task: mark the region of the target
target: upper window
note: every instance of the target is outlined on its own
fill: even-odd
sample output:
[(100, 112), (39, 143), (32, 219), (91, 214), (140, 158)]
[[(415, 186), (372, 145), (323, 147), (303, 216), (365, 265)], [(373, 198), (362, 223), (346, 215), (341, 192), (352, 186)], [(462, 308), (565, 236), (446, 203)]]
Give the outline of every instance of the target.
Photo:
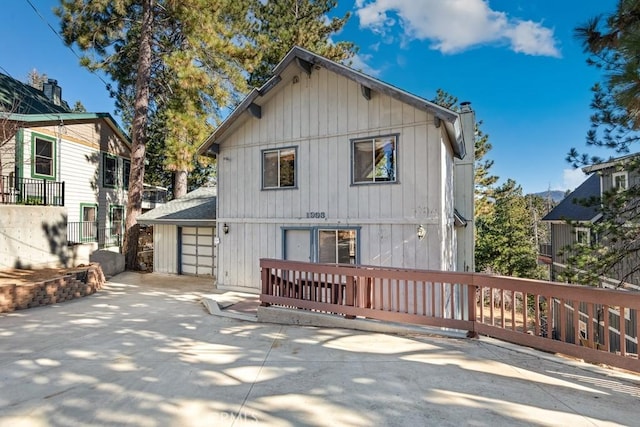
[(625, 170), (621, 172), (617, 172), (612, 174), (613, 187), (618, 191), (623, 191), (627, 189), (628, 189), (628, 174)]
[(365, 183), (392, 182), (396, 182), (397, 178), (397, 135), (390, 135), (364, 139), (352, 140), (352, 182), (355, 184)]
[(575, 231), (576, 243), (586, 245), (590, 245), (590, 229), (588, 228), (580, 227), (575, 229)]
[(117, 157), (112, 156), (106, 153), (103, 153), (103, 187), (108, 187), (112, 188), (116, 187), (117, 183)]
[(296, 186), (296, 147), (267, 150), (262, 151), (262, 157), (263, 189), (291, 188)]
[(42, 177), (55, 178), (55, 162), (54, 158), (55, 148), (55, 141), (38, 137), (35, 137), (33, 141), (33, 159), (34, 163), (33, 168), (33, 176)]
[(128, 190), (129, 186), (130, 172), (131, 168), (131, 164), (130, 160), (124, 159), (123, 162), (123, 186), (125, 190)]

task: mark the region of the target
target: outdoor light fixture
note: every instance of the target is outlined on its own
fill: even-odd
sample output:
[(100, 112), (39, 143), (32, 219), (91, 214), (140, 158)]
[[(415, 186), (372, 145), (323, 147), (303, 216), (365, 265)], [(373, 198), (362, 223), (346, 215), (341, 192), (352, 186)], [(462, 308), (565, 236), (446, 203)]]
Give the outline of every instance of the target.
[(417, 236), (419, 240), (423, 240), (426, 235), (426, 230), (423, 225), (419, 225), (417, 228)]
[(222, 228), (224, 234), (228, 234), (229, 232), (229, 227), (227, 223), (224, 223), (223, 227)]

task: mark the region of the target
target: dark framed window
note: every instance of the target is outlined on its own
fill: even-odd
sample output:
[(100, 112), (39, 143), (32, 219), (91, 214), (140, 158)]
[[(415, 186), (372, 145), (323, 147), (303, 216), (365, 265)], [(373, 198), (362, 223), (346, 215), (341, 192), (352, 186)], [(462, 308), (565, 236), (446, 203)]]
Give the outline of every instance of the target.
[(381, 183), (392, 183), (397, 181), (397, 145), (398, 135), (388, 135), (369, 138), (351, 140), (352, 156), (352, 184), (358, 184)]
[(262, 150), (262, 189), (268, 189), (291, 188), (296, 188), (296, 167), (297, 147), (288, 147), (286, 148)]
[(117, 186), (118, 168), (118, 161), (117, 157), (110, 155), (106, 153), (103, 153), (103, 187), (114, 188)]
[(36, 136), (34, 136), (32, 140), (32, 148), (33, 160), (32, 173), (33, 177), (55, 179), (55, 140)]
[(123, 160), (123, 179), (122, 177), (123, 182), (123, 186), (125, 190), (128, 190), (129, 186), (130, 178), (131, 164), (130, 160), (124, 159)]

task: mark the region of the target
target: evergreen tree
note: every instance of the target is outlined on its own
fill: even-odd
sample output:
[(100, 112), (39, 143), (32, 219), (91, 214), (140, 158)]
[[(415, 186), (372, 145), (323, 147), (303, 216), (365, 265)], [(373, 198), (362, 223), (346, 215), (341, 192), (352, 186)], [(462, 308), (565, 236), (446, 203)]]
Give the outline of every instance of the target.
[[(612, 148), (615, 157), (629, 152), (632, 145), (640, 140), (640, 81), (638, 77), (640, 70), (640, 1), (620, 0), (612, 13), (595, 17), (576, 29), (574, 34), (580, 40), (589, 56), (587, 63), (603, 71), (603, 81), (593, 86), (591, 127), (587, 133), (586, 141), (588, 146)], [(622, 282), (640, 274), (640, 235), (636, 226), (640, 215), (638, 204), (640, 200), (640, 186), (632, 185), (624, 191), (605, 191), (600, 197), (582, 201), (583, 204), (596, 207), (602, 215), (599, 221), (591, 225), (591, 238), (588, 244), (582, 243), (564, 249), (569, 267), (565, 277), (569, 280), (586, 284), (597, 285), (603, 276), (617, 279)], [(566, 159), (576, 167), (602, 162), (602, 158), (579, 152), (573, 147)], [(630, 175), (640, 173), (640, 160), (631, 158), (622, 166)]]
[(340, 31), (351, 16), (348, 12), (342, 17), (327, 18), (329, 14), (337, 5), (337, 0), (268, 0), (257, 3), (255, 11), (256, 33), (256, 39), (261, 48), (262, 56), (261, 60), (249, 76), (249, 85), (256, 87), (262, 86), (270, 76), (271, 71), (282, 59), (288, 51), (296, 45), (338, 62), (346, 60), (352, 57), (356, 50), (354, 43), (342, 41), (335, 43), (330, 40), (330, 36)]
[[(127, 268), (134, 269), (137, 251), (138, 229), (136, 218), (140, 214), (149, 117), (159, 110), (164, 113), (166, 136), (164, 140), (165, 166), (179, 172), (180, 178), (185, 178), (193, 164), (196, 147), (210, 130), (209, 117), (215, 119), (222, 108), (227, 106), (234, 93), (244, 88), (245, 81), (243, 72), (251, 71), (253, 62), (259, 59), (258, 51), (244, 34), (251, 22), (248, 7), (252, 0), (186, 0), (179, 2), (164, 0), (107, 0), (98, 2), (86, 0), (63, 0), (56, 12), (62, 19), (62, 33), (67, 44), (76, 44), (82, 51), (90, 53), (82, 58), (81, 63), (92, 70), (102, 69), (117, 83), (117, 88), (108, 88), (117, 98), (116, 104), (125, 122), (131, 125), (133, 140), (129, 197), (127, 208), (125, 245)], [(187, 188), (180, 184), (180, 192)]]
[(534, 243), (531, 216), (527, 199), (523, 196), (521, 187), (509, 178), (506, 183), (495, 189), (494, 194), (493, 215), (483, 215), (477, 219), (476, 264), (477, 271), (487, 271), (502, 275), (531, 278), (543, 278), (543, 271), (537, 264), (537, 249)]

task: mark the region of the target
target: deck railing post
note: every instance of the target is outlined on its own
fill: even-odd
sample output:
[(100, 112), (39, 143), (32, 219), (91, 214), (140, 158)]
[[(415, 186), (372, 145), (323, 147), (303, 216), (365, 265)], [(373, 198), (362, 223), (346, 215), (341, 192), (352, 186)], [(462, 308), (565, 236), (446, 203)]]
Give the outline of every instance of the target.
[[(260, 260), (261, 276), (261, 282), (262, 294), (264, 295), (268, 295), (269, 293), (269, 282), (268, 284), (270, 267), (266, 267), (264, 264), (264, 260)], [(266, 307), (270, 305), (269, 303), (261, 302), (261, 306), (262, 306)]]

